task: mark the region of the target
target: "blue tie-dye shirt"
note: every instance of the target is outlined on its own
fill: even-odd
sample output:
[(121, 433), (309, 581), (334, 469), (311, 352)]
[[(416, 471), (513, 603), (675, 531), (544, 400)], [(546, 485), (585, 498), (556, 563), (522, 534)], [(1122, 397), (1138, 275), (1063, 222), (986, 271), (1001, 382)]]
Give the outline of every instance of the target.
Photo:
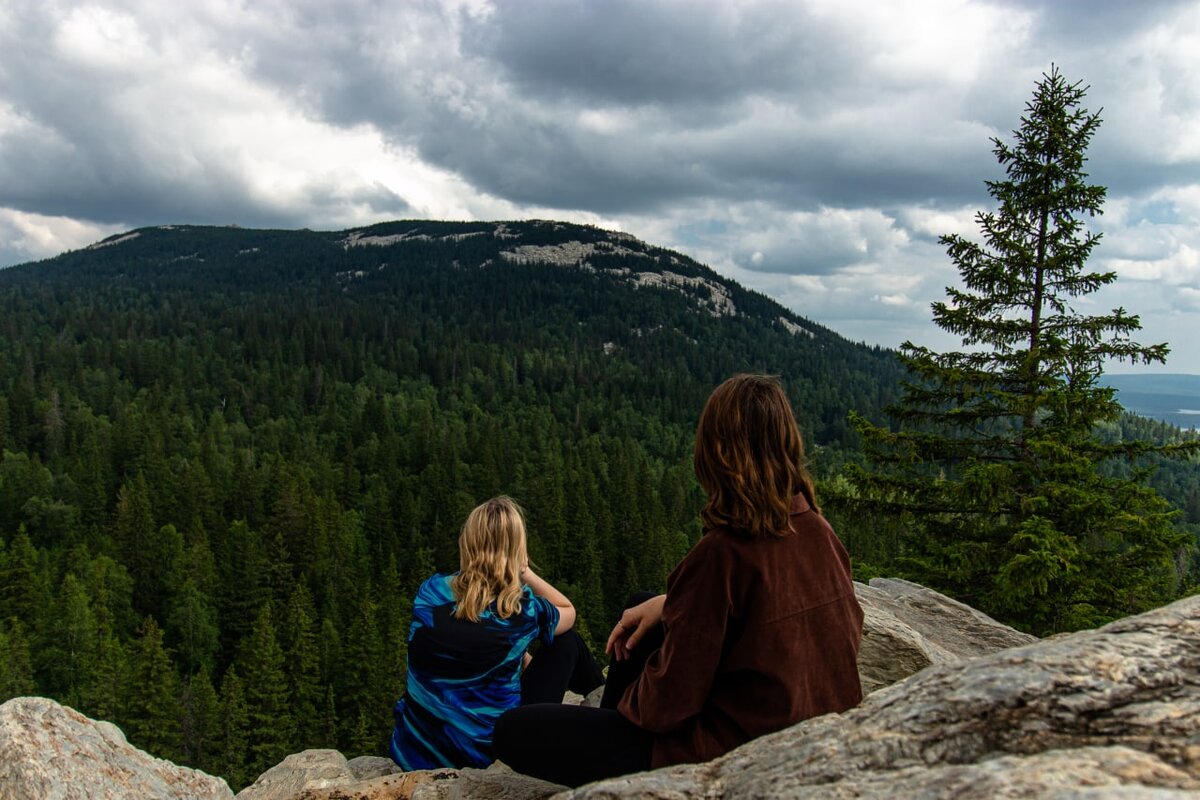
[(505, 619), (496, 616), (494, 604), (482, 613), (477, 623), (452, 617), (456, 605), (450, 585), (453, 575), (437, 574), (425, 581), (417, 591), (408, 642), (407, 693), (394, 706), (395, 723), (390, 746), (391, 758), (406, 771), (444, 767), (484, 767), (493, 761), (492, 739), (495, 722), (502, 713), (521, 704), (520, 668), (523, 655), (536, 637), (550, 645), (560, 616), (557, 608), (525, 586), (520, 611)]

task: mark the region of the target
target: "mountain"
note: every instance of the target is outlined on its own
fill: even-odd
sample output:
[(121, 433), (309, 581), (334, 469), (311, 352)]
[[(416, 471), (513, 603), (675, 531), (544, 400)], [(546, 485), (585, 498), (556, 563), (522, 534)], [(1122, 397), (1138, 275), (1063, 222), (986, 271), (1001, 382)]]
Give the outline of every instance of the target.
[[(111, 237), (89, 248), (40, 263), (5, 270), (0, 285), (20, 292), (6, 309), (19, 316), (18, 302), (32, 302), (48, 315), (46, 321), (71, 332), (80, 326), (79, 310), (93, 319), (107, 306), (151, 320), (161, 334), (233, 336), (244, 357), (259, 357), (258, 340), (304, 338), (304, 347), (284, 357), (299, 368), (354, 369), (312, 349), (312, 338), (356, 338), (364, 355), (397, 376), (427, 375), (436, 386), (460, 379), (459, 365), (487, 370), (485, 351), (514, 346), (526, 355), (511, 365), (518, 370), (550, 351), (573, 361), (583, 383), (590, 383), (602, 363), (615, 360), (626, 368), (605, 370), (619, 392), (637, 403), (646, 395), (678, 400), (678, 421), (691, 421), (710, 388), (736, 370), (764, 370), (781, 374), (815, 443), (853, 445), (844, 418), (849, 407), (874, 415), (892, 397), (900, 372), (890, 351), (855, 344), (679, 254), (645, 244), (625, 234), (554, 222), (466, 223), (412, 221), (330, 233), (179, 226), (142, 229)], [(431, 355), (447, 348), (457, 355), (446, 364)], [(129, 376), (137, 387), (153, 377), (135, 371)], [(401, 344), (411, 353), (382, 355)], [(234, 328), (212, 327), (215, 320), (234, 322)], [(271, 296), (271, 309), (254, 303)]]

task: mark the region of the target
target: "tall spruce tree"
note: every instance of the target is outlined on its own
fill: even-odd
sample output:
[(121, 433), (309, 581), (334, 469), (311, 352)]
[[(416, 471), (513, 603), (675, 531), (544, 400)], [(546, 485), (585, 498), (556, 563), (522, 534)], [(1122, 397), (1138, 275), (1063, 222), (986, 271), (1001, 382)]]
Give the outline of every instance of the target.
[(237, 663), (244, 677), (244, 695), (248, 721), (247, 740), (250, 770), (253, 775), (260, 774), (276, 764), (289, 753), (295, 738), (296, 723), (291, 712), (285, 666), (285, 656), (278, 643), (270, 607), (268, 603), (261, 609), (249, 635), (242, 641)]
[(1145, 346), (1130, 340), (1140, 321), (1120, 308), (1101, 315), (1082, 315), (1071, 303), (1115, 281), (1116, 273), (1090, 271), (1085, 263), (1100, 238), (1084, 221), (1100, 214), (1106, 189), (1087, 182), (1085, 151), (1101, 120), (1080, 106), (1087, 88), (1067, 81), (1054, 66), (1037, 85), (1011, 144), (994, 138), (994, 151), (1008, 178), (986, 184), (999, 209), (976, 214), (983, 244), (953, 234), (940, 239), (960, 272), (963, 288), (947, 288), (948, 301), (932, 304), (935, 324), (962, 338), (964, 350), (940, 353), (905, 342), (900, 357), (910, 373), (901, 400), (888, 411), (900, 422), (893, 431), (855, 417), (876, 470), (857, 472), (864, 494), (878, 504), (911, 514), (914, 526), (907, 553), (915, 576), (1003, 619), (1039, 633), (1086, 626), (1164, 602), (1174, 590), (1173, 555), (1185, 542), (1172, 526), (1170, 507), (1152, 490), (1132, 480), (1107, 477), (1101, 467), (1104, 460), (1166, 450), (1140, 442), (1101, 442), (1095, 427), (1121, 414), (1112, 390), (1097, 383), (1105, 361), (1162, 362), (1168, 351), (1165, 344)]
[(128, 721), (126, 727), (130, 742), (161, 758), (176, 760), (181, 756), (181, 708), (179, 700), (179, 681), (174, 664), (163, 644), (163, 632), (153, 617), (147, 617), (139, 633), (140, 637), (134, 645), (130, 661), (132, 677), (132, 693), (127, 704)]
[(250, 757), (248, 749), (251, 722), (243, 682), (234, 667), (230, 667), (222, 679), (220, 693), (220, 715), (216, 742), (217, 750), (214, 759), (215, 773), (225, 777), (231, 787), (236, 791), (247, 785), (258, 772), (251, 776), (248, 764)]

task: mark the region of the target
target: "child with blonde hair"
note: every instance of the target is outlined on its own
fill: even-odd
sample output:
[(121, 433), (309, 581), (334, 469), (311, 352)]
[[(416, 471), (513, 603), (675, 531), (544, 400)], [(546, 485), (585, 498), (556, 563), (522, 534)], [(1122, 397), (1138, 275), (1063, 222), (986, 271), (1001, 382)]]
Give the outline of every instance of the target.
[[(529, 568), (524, 519), (519, 505), (502, 495), (475, 507), (464, 524), (459, 537), (460, 569), (456, 574), (434, 574), (416, 592), (409, 638), (406, 694), (395, 704), (390, 751), (393, 760), (406, 770), (446, 767), (484, 767), (492, 761), (492, 733), (499, 714), (524, 703), (560, 702), (567, 688), (585, 695), (603, 681), (599, 668), (581, 638), (572, 629), (576, 609), (564, 595)], [(542, 644), (531, 660), (526, 654), (535, 640)]]

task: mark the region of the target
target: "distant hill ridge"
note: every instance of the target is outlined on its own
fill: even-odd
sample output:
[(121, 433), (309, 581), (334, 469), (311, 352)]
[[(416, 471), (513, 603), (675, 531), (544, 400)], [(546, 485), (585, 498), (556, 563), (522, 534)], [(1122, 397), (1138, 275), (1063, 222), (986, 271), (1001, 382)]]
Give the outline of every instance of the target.
[[(0, 285), (87, 292), (89, 309), (99, 302), (130, 309), (153, 297), (192, 320), (188, 330), (205, 329), (207, 320), (235, 309), (249, 331), (263, 326), (246, 318), (265, 315), (283, 324), (331, 328), (340, 320), (357, 319), (352, 332), (374, 341), (397, 337), (432, 352), (447, 346), (468, 351), (514, 347), (527, 352), (597, 353), (631, 362), (641, 374), (620, 370), (626, 396), (671, 393), (681, 415), (672, 421), (690, 426), (707, 390), (735, 371), (762, 371), (781, 375), (814, 444), (858, 448), (845, 417), (851, 408), (878, 419), (895, 394), (903, 373), (891, 350), (853, 342), (677, 252), (650, 245), (626, 233), (555, 221), (460, 222), (401, 220), (337, 231), (276, 230), (178, 224), (135, 229), (52, 259), (14, 267), (0, 273)], [(263, 291), (273, 298), (270, 310), (246, 304)], [(159, 330), (179, 328), (180, 318), (159, 321)], [(298, 363), (312, 363), (316, 354), (307, 352)]]
[[(347, 251), (357, 248), (369, 249), (406, 250), (417, 244), (445, 245), (459, 251), (466, 240), (479, 240), (469, 250), (477, 260), (465, 262), (455, 258), (453, 266), (485, 268), (499, 262), (564, 267), (613, 276), (634, 287), (655, 287), (676, 291), (688, 298), (695, 308), (714, 316), (736, 316), (739, 312), (730, 290), (736, 284), (683, 254), (650, 245), (626, 233), (577, 224), (539, 220), (516, 222), (449, 222), (420, 220), (388, 222), (340, 231), (317, 233), (305, 229), (292, 232), (254, 230), (233, 226), (163, 225), (116, 234), (85, 248), (86, 252), (135, 243), (159, 250), (168, 241), (164, 234), (190, 244), (193, 238), (185, 234), (205, 233), (213, 238), (209, 244), (218, 244), (217, 250), (173, 254), (168, 260), (197, 262), (230, 257), (228, 247), (218, 246), (239, 240), (256, 241), (288, 234), (316, 238)], [(776, 321), (788, 333), (813, 337), (828, 330), (778, 305)], [(334, 272), (344, 292), (371, 276), (370, 272), (360, 269)], [(236, 250), (233, 258), (270, 257), (270, 252), (260, 244)], [(387, 261), (377, 264), (376, 271), (385, 271)]]

